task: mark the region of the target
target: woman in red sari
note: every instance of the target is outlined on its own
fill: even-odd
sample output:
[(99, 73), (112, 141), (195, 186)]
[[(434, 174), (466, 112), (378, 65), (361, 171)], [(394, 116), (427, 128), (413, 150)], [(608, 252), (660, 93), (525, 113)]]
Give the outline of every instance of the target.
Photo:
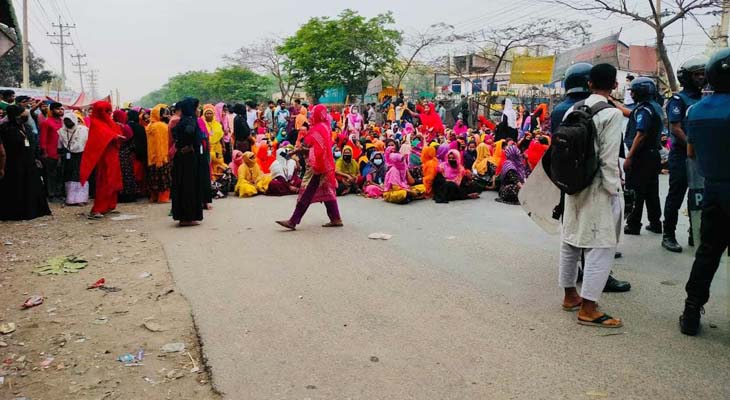
[(119, 155), (119, 139), (123, 138), (121, 128), (112, 119), (112, 106), (109, 102), (102, 101), (92, 104), (88, 141), (82, 158), (80, 170), (80, 181), (82, 185), (86, 183), (92, 171), (96, 168), (96, 187), (94, 203), (89, 218), (98, 219), (103, 218), (104, 214), (109, 213), (116, 209), (118, 192), (122, 190), (123, 186)]
[(294, 213), (289, 220), (281, 221), (276, 221), (276, 223), (290, 230), (295, 230), (311, 203), (324, 202), (330, 221), (322, 227), (343, 227), (336, 197), (337, 182), (335, 176), (335, 164), (332, 149), (333, 145), (331, 127), (326, 107), (320, 104), (314, 107), (312, 114), (312, 126), (304, 140), (304, 154), (308, 151), (306, 172), (302, 184)]

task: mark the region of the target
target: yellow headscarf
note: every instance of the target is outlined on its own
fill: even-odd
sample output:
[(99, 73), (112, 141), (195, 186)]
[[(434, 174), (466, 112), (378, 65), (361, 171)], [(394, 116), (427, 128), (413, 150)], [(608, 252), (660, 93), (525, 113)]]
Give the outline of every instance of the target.
[(248, 151), (243, 154), (243, 162), (239, 168), (238, 173), (238, 179), (243, 180), (250, 183), (255, 185), (259, 179), (263, 178), (263, 174), (258, 164), (255, 155), (253, 152)]
[(161, 120), (161, 110), (168, 107), (164, 104), (157, 104), (152, 110), (150, 114), (150, 123), (146, 128), (148, 155), (147, 165), (159, 167), (169, 162), (169, 140), (168, 125)]
[(477, 147), (476, 152), (477, 150), (477, 157), (474, 163), (474, 167), (479, 175), (486, 175), (488, 168), (488, 164), (490, 160), (490, 154), (488, 145), (484, 143), (480, 143)]

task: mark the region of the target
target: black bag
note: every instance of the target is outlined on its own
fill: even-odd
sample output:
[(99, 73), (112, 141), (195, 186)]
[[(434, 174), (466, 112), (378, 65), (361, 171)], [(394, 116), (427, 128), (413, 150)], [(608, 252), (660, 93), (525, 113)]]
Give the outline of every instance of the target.
[(612, 106), (605, 102), (600, 102), (591, 107), (586, 106), (584, 100), (575, 104), (573, 110), (559, 126), (553, 135), (548, 157), (543, 157), (545, 170), (554, 184), (563, 192), (571, 196), (590, 186), (599, 168), (599, 161), (594, 147), (597, 134), (597, 130), (593, 121), (593, 116), (599, 112)]

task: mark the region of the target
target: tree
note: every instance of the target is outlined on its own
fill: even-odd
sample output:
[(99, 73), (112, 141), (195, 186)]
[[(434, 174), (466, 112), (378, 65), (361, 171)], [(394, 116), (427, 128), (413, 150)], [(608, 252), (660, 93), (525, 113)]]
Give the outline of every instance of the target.
[(421, 52), (429, 47), (453, 41), (459, 38), (453, 32), (454, 26), (443, 23), (438, 23), (429, 26), (426, 30), (410, 34), (403, 38), (401, 49), (402, 54), (401, 59), (397, 62), (393, 63), (390, 69), (394, 79), (393, 79), (396, 89), (400, 88), (402, 81), (414, 63)]
[(661, 0), (647, 0), (648, 6), (641, 7), (630, 7), (625, 0), (581, 0), (571, 1), (553, 0), (557, 3), (574, 10), (592, 13), (602, 16), (619, 15), (647, 25), (655, 31), (657, 56), (665, 69), (671, 90), (675, 93), (678, 89), (675, 72), (673, 67), (664, 41), (666, 29), (673, 24), (684, 19), (689, 16), (693, 18), (696, 12), (716, 13), (722, 9), (722, 0), (676, 0), (668, 1), (666, 7), (662, 8), (656, 6), (661, 4)]
[(159, 103), (171, 104), (189, 96), (198, 98), (202, 104), (206, 103), (227, 102), (241, 102), (247, 100), (260, 101), (266, 98), (265, 90), (270, 83), (269, 78), (261, 76), (250, 70), (236, 66), (221, 68), (213, 72), (199, 71), (191, 71), (171, 77), (163, 87), (148, 94), (140, 99), (140, 106), (151, 107)]
[(395, 23), (392, 13), (380, 14), (368, 20), (351, 10), (344, 10), (336, 19), (324, 18), (313, 18), (299, 28), (293, 36), (285, 39), (283, 44), (278, 49), (279, 53), (287, 57), (286, 65), (293, 73), (297, 73), (302, 77), (306, 91), (315, 101), (324, 93), (325, 89), (338, 86), (344, 86), (348, 94), (365, 94), (368, 82), (384, 72), (389, 65), (397, 60), (397, 48), (401, 41), (401, 35), (398, 30), (387, 28)]
[(274, 79), (278, 87), (282, 99), (291, 101), (291, 98), (301, 83), (301, 77), (291, 69), (291, 63), (289, 63), (286, 56), (278, 52), (277, 48), (282, 44), (282, 40), (277, 38), (266, 38), (255, 44), (248, 46), (244, 46), (236, 50), (232, 55), (223, 57), (229, 64), (243, 67), (262, 74), (271, 75)]
[[(509, 55), (518, 49), (534, 49), (546, 47), (556, 50), (562, 49), (584, 41), (587, 30), (587, 24), (583, 21), (562, 21), (554, 19), (546, 19), (537, 24), (529, 22), (514, 26), (484, 29), (470, 35), (468, 42), (480, 48), (479, 54), (493, 61), (494, 65), (490, 82), (488, 84), (486, 104), (480, 104), (491, 110), (493, 86), (497, 74)], [(461, 75), (461, 71), (457, 70), (457, 75)]]
[[(13, 87), (20, 87), (22, 83), (22, 47), (16, 46), (3, 56), (0, 57), (0, 86)], [(53, 79), (55, 74), (45, 69), (45, 60), (34, 55), (32, 51), (29, 51), (29, 56), (30, 82), (32, 86), (39, 87)]]

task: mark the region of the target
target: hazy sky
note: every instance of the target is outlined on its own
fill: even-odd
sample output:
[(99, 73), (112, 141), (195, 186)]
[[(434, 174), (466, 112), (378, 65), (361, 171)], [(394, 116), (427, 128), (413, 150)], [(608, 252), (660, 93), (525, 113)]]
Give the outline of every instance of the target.
[[(642, 25), (622, 18), (596, 19), (534, 0), (420, 0), (416, 1), (390, 0), (345, 1), (323, 0), (292, 1), (192, 0), (128, 0), (124, 1), (92, 0), (30, 0), (30, 43), (52, 70), (60, 72), (60, 56), (57, 46), (52, 46), (45, 34), (51, 31), (50, 24), (61, 15), (64, 22), (77, 24), (72, 32), (73, 48), (67, 48), (67, 53), (87, 53), (89, 66), (99, 71), (100, 93), (119, 88), (122, 101), (136, 99), (164, 84), (170, 76), (190, 70), (211, 70), (224, 64), (222, 57), (239, 47), (270, 35), (286, 36), (295, 32), (298, 26), (315, 16), (335, 16), (344, 8), (355, 9), (367, 17), (390, 10), (394, 13), (398, 29), (407, 32), (420, 31), (434, 23), (443, 22), (454, 25), (457, 32), (467, 32), (490, 26), (502, 26), (529, 21), (539, 24), (543, 18), (580, 18), (590, 20), (595, 40), (622, 29), (622, 40), (630, 44), (653, 44), (652, 31)], [(707, 38), (692, 20), (684, 25), (685, 41), (680, 47), (682, 27), (677, 23), (667, 39), (675, 63), (704, 50)], [(66, 71), (70, 87), (79, 90), (79, 80), (67, 56)], [(22, 19), (22, 0), (13, 0), (18, 18)], [(443, 48), (436, 52), (459, 52), (463, 49)], [(708, 27), (713, 21), (711, 16), (702, 20)], [(645, 1), (635, 0), (636, 4), (646, 5)]]

